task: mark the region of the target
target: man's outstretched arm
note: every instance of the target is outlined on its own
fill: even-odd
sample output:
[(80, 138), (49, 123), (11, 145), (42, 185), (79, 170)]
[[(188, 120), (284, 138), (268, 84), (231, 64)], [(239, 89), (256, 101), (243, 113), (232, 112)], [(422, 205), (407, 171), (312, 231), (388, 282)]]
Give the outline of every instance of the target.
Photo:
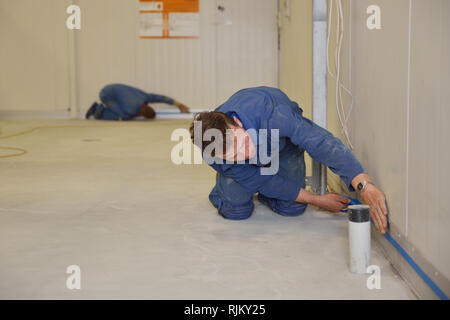
[(250, 193), (260, 193), (268, 197), (282, 200), (299, 202), (307, 204), (311, 204), (332, 212), (338, 212), (348, 206), (349, 200), (336, 194), (317, 195), (304, 189), (301, 184), (276, 174), (272, 175), (262, 175), (259, 167), (251, 165), (238, 165), (230, 167), (228, 170), (222, 171), (220, 165), (216, 164), (212, 164), (213, 168), (237, 182)]
[(176, 106), (181, 112), (185, 113), (189, 113), (190, 111), (188, 107), (180, 102), (169, 97), (163, 95), (151, 94), (147, 94), (147, 98), (146, 103), (165, 103), (167, 104)]
[[(276, 127), (280, 128), (280, 136), (288, 136), (292, 142), (308, 152), (312, 158), (328, 167), (342, 178), (351, 191), (356, 190), (359, 183), (363, 181), (372, 181), (352, 152), (339, 140), (326, 130), (315, 124), (311, 120), (304, 118), (299, 114), (295, 114), (291, 108), (287, 106), (280, 106), (272, 118), (273, 119), (272, 128)], [(369, 205), (371, 209), (371, 216), (379, 232), (385, 234), (387, 226), (387, 221), (386, 217), (387, 213), (386, 202), (384, 194), (372, 184), (367, 184), (361, 194), (362, 199), (364, 203)], [(337, 206), (336, 202), (338, 199), (333, 196), (329, 196), (332, 206)], [(300, 191), (299, 196), (301, 198)]]
[[(386, 217), (388, 213), (386, 205), (386, 201), (383, 193), (372, 184), (367, 184), (365, 188), (361, 193), (364, 203), (370, 205), (370, 213), (375, 225), (379, 232), (383, 234), (386, 232), (387, 224), (387, 219)], [(302, 188), (299, 193), (296, 202), (311, 204), (329, 211), (332, 212), (338, 212), (346, 208), (350, 200), (335, 193), (331, 193), (324, 195), (319, 195), (306, 190)], [(366, 174), (357, 175), (352, 182), (355, 190), (360, 181), (371, 181), (369, 176)]]

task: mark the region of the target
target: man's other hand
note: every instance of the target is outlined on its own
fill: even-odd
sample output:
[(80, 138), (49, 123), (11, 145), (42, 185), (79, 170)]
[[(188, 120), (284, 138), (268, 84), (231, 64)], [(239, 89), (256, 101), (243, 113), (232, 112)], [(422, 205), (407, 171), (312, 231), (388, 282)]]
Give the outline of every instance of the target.
[(185, 105), (183, 104), (179, 104), (178, 106), (179, 110), (183, 113), (188, 113), (190, 112), (189, 108)]
[(320, 195), (316, 195), (311, 203), (312, 204), (317, 206), (328, 211), (336, 213), (346, 208), (350, 202), (350, 199), (343, 197), (336, 193), (328, 193), (330, 194)]

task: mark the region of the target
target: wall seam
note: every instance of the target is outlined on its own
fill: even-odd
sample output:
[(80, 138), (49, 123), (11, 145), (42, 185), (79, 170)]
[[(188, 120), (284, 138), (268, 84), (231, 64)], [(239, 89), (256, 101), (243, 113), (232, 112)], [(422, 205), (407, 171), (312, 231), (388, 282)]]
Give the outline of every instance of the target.
[(348, 45), (349, 51), (349, 84), (348, 84), (350, 88), (348, 89), (352, 90), (352, 0), (349, 0), (349, 15), (348, 24), (349, 26), (348, 31), (349, 41)]
[[(71, 29), (67, 28), (68, 42), (68, 53), (69, 57), (68, 61), (69, 83), (69, 94), (70, 116), (71, 119), (77, 119), (79, 116), (79, 107), (78, 103), (79, 99), (78, 94), (78, 62), (77, 64), (78, 56), (78, 52), (77, 33), (77, 29), (69, 30)], [(69, 1), (69, 5), (78, 5), (76, 0)], [(82, 14), (80, 14), (82, 20)]]
[(405, 237), (408, 237), (408, 227), (409, 221), (408, 222), (409, 205), (408, 207), (409, 201), (409, 145), (410, 123), (410, 107), (411, 73), (411, 26), (412, 4), (412, 0), (409, 0), (409, 6), (408, 29), (408, 74), (407, 93), (406, 128), (406, 166), (405, 171), (406, 169), (405, 202)]

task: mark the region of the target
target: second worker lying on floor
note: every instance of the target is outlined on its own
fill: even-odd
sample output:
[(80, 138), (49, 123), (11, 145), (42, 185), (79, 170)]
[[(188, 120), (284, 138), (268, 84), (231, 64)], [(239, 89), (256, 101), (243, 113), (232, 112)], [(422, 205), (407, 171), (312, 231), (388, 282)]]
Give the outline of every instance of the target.
[(130, 120), (138, 116), (142, 116), (147, 119), (151, 119), (155, 118), (156, 114), (153, 108), (148, 105), (148, 103), (164, 103), (177, 106), (180, 111), (184, 113), (189, 113), (189, 108), (181, 103), (171, 98), (165, 96), (145, 92), (139, 89), (123, 84), (111, 84), (104, 87), (99, 93), (100, 103), (96, 102), (90, 107), (86, 114), (86, 120), (93, 115), (95, 119), (102, 120)]
[[(302, 214), (309, 203), (333, 212), (338, 212), (346, 207), (350, 200), (336, 194), (318, 195), (305, 190), (305, 171), (304, 152), (307, 151), (312, 158), (328, 167), (341, 177), (351, 191), (358, 190), (364, 203), (369, 205), (371, 216), (377, 228), (381, 233), (385, 233), (387, 225), (387, 211), (384, 194), (372, 184), (371, 180), (358, 160), (346, 146), (329, 132), (301, 115), (303, 110), (278, 89), (266, 87), (242, 89), (214, 111), (200, 113), (196, 115), (190, 129), (192, 141), (202, 150), (203, 159), (218, 172), (216, 183), (209, 196), (211, 202), (223, 217), (231, 219), (247, 219), (254, 209), (253, 195), (257, 193), (259, 201), (268, 206), (274, 211), (285, 216), (294, 216)], [(277, 160), (277, 172), (266, 173), (267, 166), (272, 165), (273, 159)], [(270, 161), (262, 159), (268, 149), (272, 153)], [(249, 134), (256, 131), (268, 133), (264, 136)]]

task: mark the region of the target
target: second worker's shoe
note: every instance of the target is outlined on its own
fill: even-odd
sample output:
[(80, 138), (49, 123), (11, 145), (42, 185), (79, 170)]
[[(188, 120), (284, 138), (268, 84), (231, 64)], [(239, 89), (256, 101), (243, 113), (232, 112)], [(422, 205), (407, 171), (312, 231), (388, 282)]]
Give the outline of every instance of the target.
[(95, 115), (96, 107), (98, 106), (97, 102), (94, 102), (91, 106), (86, 113), (85, 118), (88, 119), (89, 119), (90, 116), (94, 116)]

